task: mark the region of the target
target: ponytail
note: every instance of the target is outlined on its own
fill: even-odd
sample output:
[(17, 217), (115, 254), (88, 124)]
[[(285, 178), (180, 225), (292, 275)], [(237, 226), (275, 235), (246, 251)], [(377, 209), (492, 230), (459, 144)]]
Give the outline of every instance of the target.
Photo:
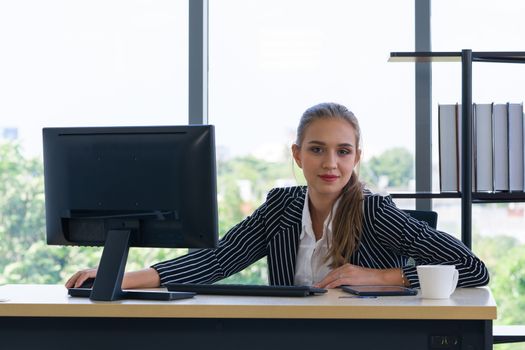
[(347, 263), (351, 255), (357, 250), (361, 236), (363, 219), (363, 186), (354, 170), (349, 181), (343, 189), (340, 199), (339, 204), (333, 219), (332, 230), (332, 243), (329, 249), (329, 254), (326, 260), (332, 259), (332, 268), (336, 268)]

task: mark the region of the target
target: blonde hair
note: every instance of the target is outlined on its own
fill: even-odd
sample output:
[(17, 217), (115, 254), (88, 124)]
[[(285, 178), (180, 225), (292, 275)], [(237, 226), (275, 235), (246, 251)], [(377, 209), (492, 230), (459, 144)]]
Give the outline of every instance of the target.
[[(333, 268), (340, 266), (348, 262), (350, 257), (358, 247), (362, 230), (363, 220), (363, 186), (358, 177), (356, 170), (354, 169), (349, 181), (343, 188), (339, 197), (340, 199), (338, 207), (334, 215), (332, 224), (333, 234), (333, 238), (329, 248), (329, 253), (326, 259), (331, 259)], [(361, 133), (358, 121), (354, 114), (344, 106), (336, 103), (322, 103), (311, 107), (304, 112), (299, 123), (297, 130), (296, 143), (299, 147), (304, 139), (305, 131), (312, 122), (319, 119), (338, 118), (347, 121), (355, 129), (356, 144), (357, 149), (360, 150)]]

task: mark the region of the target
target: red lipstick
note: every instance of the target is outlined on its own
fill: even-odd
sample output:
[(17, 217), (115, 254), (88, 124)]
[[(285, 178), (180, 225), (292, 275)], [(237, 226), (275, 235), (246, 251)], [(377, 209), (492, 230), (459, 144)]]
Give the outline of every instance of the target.
[(340, 176), (329, 174), (318, 175), (324, 181), (328, 182), (332, 182), (336, 181), (339, 177)]

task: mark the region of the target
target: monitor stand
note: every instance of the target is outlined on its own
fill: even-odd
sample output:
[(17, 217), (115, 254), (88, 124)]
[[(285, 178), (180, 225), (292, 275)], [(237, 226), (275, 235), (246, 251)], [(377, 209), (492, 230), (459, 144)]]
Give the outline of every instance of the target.
[(196, 293), (188, 292), (148, 291), (136, 291), (122, 290), (121, 286), (128, 255), (131, 230), (110, 230), (108, 232), (96, 278), (92, 288), (69, 288), (69, 295), (76, 297), (88, 297), (92, 300), (103, 301), (111, 301), (123, 299), (162, 300), (170, 300), (190, 298)]

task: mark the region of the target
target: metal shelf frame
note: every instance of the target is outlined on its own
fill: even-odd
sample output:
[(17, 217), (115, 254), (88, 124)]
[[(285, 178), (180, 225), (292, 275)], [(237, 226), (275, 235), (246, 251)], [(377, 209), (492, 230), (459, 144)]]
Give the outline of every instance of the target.
[[(465, 49), (460, 52), (391, 52), (389, 62), (461, 62), (462, 68), (462, 136), (461, 155), (463, 160), (471, 159), (472, 151), (472, 62), (508, 63), (525, 63), (525, 52), (474, 52), (469, 49)], [(455, 197), (448, 197), (449, 193), (440, 195), (446, 196), (420, 197), (416, 193), (411, 197), (392, 196), (399, 198), (461, 198), (461, 239), (467, 247), (472, 248), (472, 203), (503, 202), (514, 202), (525, 201), (525, 193), (475, 193), (464, 190)], [(472, 189), (472, 171), (471, 162), (463, 161), (461, 169), (461, 189)]]

